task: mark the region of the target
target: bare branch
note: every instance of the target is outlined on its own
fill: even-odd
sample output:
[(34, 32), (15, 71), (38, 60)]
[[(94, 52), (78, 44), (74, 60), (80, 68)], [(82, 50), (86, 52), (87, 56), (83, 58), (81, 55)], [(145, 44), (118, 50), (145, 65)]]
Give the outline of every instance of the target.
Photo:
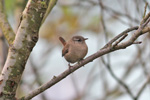
[(129, 28), (124, 31), (115, 37), (106, 44), (102, 49), (103, 49), (111, 45), (112, 45), (113, 41), (114, 42), (125, 34), (128, 34), (126, 33), (130, 32), (134, 30), (137, 30), (138, 28), (138, 26), (134, 26), (136, 27)]
[(121, 80), (118, 78), (117, 77), (114, 73), (109, 65), (107, 64), (106, 63), (102, 57), (102, 61), (104, 64), (104, 66), (105, 64), (107, 68), (110, 73), (115, 80), (126, 89), (127, 93), (134, 99), (134, 96), (127, 85)]
[(0, 26), (3, 33), (9, 44), (13, 44), (11, 43), (13, 42), (15, 38), (15, 34), (12, 29), (8, 21), (5, 13), (4, 9), (3, 5), (4, 7), (3, 0), (0, 0)]
[[(103, 5), (102, 0), (97, 0), (99, 1), (99, 5), (101, 9), (100, 12), (101, 10), (101, 22), (103, 27), (104, 33), (104, 35), (106, 43), (108, 42), (108, 33), (106, 28), (106, 24), (104, 20), (105, 16), (104, 15), (104, 10), (102, 9), (104, 9)], [(111, 63), (110, 59), (110, 55), (108, 55), (110, 54), (106, 55), (107, 61), (107, 63), (110, 67), (110, 61)]]
[(146, 86), (150, 81), (150, 77), (148, 75), (147, 79), (142, 86), (138, 92), (136, 98), (135, 96), (135, 100), (139, 100), (138, 99), (140, 96), (142, 92), (145, 88)]
[(150, 13), (149, 13), (142, 19), (141, 24), (145, 23), (146, 20), (147, 22), (148, 17), (149, 19)]
[(143, 17), (144, 18), (146, 14), (146, 11), (148, 3), (146, 2), (145, 4)]
[[(31, 68), (33, 72), (34, 76), (35, 74), (37, 85), (38, 83), (38, 86), (42, 85), (42, 79), (41, 81), (40, 76), (37, 70), (37, 68), (33, 61), (33, 59), (30, 55), (29, 61), (30, 59)], [(47, 100), (47, 98), (45, 94), (44, 93), (42, 94), (41, 95), (42, 100)]]
[(17, 31), (16, 37), (13, 43), (10, 47), (6, 62), (3, 69), (1, 74), (0, 77), (0, 99), (7, 100), (15, 100), (16, 90), (21, 79), (21, 77), (25, 68), (25, 65), (30, 54), (38, 39), (38, 35), (41, 24), (43, 18), (50, 0), (28, 0), (28, 2), (23, 13), (23, 18)]
[(124, 36), (122, 36), (119, 40), (114, 43), (113, 47), (117, 46), (120, 42), (128, 36), (128, 34), (124, 34)]
[(104, 19), (103, 6), (102, 2), (103, 1), (99, 0), (99, 4), (101, 9), (101, 16), (100, 14), (101, 19), (101, 23), (103, 27), (105, 39), (106, 43), (108, 40), (108, 34), (105, 23)]
[(115, 11), (117, 10), (112, 9), (109, 7), (105, 5), (103, 5), (103, 7), (106, 11), (111, 12), (112, 12), (116, 15), (123, 16), (127, 18), (132, 21), (136, 22), (137, 24), (139, 21), (139, 20), (132, 18), (129, 14), (125, 13), (125, 14), (121, 12)]
[(135, 41), (135, 42), (132, 43), (134, 44), (141, 44), (143, 42), (139, 41)]
[[(59, 75), (58, 76), (54, 76), (50, 81), (44, 84), (37, 89), (34, 90), (30, 93), (24, 97), (23, 97), (18, 100), (28, 100), (32, 98), (42, 92), (51, 87), (66, 77), (70, 74), (86, 64), (90, 62), (91, 62), (97, 58), (109, 53), (120, 49), (124, 49), (124, 48), (128, 47), (133, 44), (136, 39), (141, 35), (145, 33), (142, 32), (145, 32), (150, 31), (150, 28), (148, 28), (146, 27), (145, 26), (148, 24), (149, 20), (150, 19), (146, 20), (142, 25), (141, 24), (139, 28), (137, 27), (130, 28), (126, 30), (114, 38), (108, 43), (107, 42), (107, 47), (106, 45), (101, 49), (92, 55), (88, 57), (81, 61), (81, 62), (79, 65), (78, 63), (73, 66), (69, 69), (68, 69)], [(111, 44), (123, 35), (127, 33), (128, 32), (133, 31), (131, 30), (136, 30), (135, 32), (129, 40), (118, 45), (116, 47), (108, 46), (108, 44)], [(126, 85), (124, 85), (124, 86), (132, 97), (134, 97)], [(147, 28), (145, 30), (146, 31), (141, 31), (144, 30), (144, 27)], [(150, 11), (149, 14), (147, 15), (150, 15)]]
[(55, 5), (56, 5), (57, 1), (58, 0), (50, 0), (47, 11), (46, 12), (42, 21), (42, 25), (43, 24), (49, 14)]

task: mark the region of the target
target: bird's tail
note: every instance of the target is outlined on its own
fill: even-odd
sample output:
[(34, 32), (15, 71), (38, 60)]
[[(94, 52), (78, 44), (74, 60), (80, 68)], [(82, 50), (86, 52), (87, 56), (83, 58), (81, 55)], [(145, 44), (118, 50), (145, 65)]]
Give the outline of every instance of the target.
[(65, 38), (59, 37), (59, 39), (64, 46), (66, 45), (66, 41), (63, 39)]

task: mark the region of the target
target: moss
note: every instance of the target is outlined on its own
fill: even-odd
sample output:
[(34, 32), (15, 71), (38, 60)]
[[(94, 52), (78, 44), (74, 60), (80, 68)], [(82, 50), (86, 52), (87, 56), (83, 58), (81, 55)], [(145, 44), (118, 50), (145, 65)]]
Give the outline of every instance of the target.
[(13, 89), (17, 87), (16, 86), (17, 83), (13, 81), (9, 80), (7, 80), (6, 83), (7, 84), (4, 88), (4, 89), (3, 93), (8, 95), (12, 95), (12, 93), (15, 93), (15, 89)]
[(39, 5), (43, 8), (47, 8), (46, 2), (45, 1), (41, 1), (40, 4), (42, 5)]

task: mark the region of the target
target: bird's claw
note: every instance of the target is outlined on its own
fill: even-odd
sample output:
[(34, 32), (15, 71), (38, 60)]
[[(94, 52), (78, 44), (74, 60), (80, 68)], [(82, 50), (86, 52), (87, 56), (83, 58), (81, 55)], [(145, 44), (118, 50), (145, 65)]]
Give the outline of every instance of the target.
[(68, 64), (69, 68), (70, 73), (71, 71), (72, 66), (69, 64), (71, 63)]

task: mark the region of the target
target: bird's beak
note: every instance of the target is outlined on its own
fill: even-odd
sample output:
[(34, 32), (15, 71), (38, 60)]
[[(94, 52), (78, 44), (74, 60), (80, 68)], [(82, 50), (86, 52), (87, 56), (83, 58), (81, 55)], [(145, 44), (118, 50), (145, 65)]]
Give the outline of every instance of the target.
[(89, 38), (84, 38), (84, 40), (87, 40)]

